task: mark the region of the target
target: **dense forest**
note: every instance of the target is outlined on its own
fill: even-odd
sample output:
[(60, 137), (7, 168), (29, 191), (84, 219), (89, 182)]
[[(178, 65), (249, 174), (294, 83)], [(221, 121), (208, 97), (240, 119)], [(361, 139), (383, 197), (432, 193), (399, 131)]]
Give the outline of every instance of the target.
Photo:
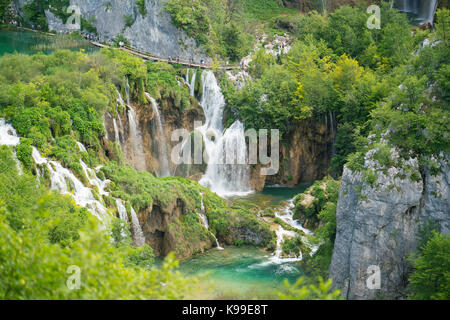
[[(158, 177), (153, 170), (138, 170), (127, 161), (121, 137), (111, 142), (105, 122), (106, 113), (115, 119), (128, 119), (131, 105), (152, 115), (150, 95), (158, 101), (167, 120), (170, 113), (184, 115), (197, 112), (206, 82), (199, 70), (193, 86), (183, 85), (187, 69), (174, 63), (145, 61), (113, 46), (87, 54), (84, 50), (57, 50), (49, 54), (5, 54), (0, 57), (0, 116), (1, 120), (0, 175), (0, 299), (190, 299), (203, 277), (184, 274), (177, 269), (179, 261), (202, 254), (220, 243), (230, 246), (255, 246), (273, 254), (278, 246), (273, 224), (298, 234), (279, 243), (284, 257), (304, 255), (298, 263), (305, 275), (272, 292), (272, 296), (282, 299), (342, 299), (341, 288), (335, 287), (329, 273), (336, 241), (338, 203), (344, 194), (342, 177), (345, 173), (361, 177), (365, 186), (377, 189), (377, 183), (396, 168), (399, 178), (415, 183), (442, 174), (449, 154), (450, 50), (450, 11), (440, 2), (432, 29), (413, 26), (408, 15), (392, 8), (389, 2), (380, 1), (381, 29), (367, 29), (368, 14), (366, 1), (186, 0), (164, 1), (164, 9), (177, 29), (182, 30), (209, 58), (225, 101), (223, 125), (225, 130), (238, 120), (247, 128), (280, 130), (281, 143), (288, 147), (297, 128), (314, 121), (331, 127), (333, 137), (328, 173), (293, 198), (292, 217), (314, 233), (302, 233), (287, 224), (262, 203), (236, 199), (224, 199), (190, 177)], [(405, 257), (409, 269), (403, 290), (398, 296), (411, 299), (450, 299), (450, 237), (445, 231), (448, 226), (425, 220), (414, 237), (418, 239), (417, 249)], [(138, 247), (130, 211), (135, 210), (141, 223), (153, 214), (156, 207), (183, 213), (169, 222), (170, 233), (175, 235), (169, 249), (152, 247), (150, 241)], [(39, 24), (49, 32), (45, 12), (49, 7), (60, 19), (68, 19), (65, 1), (31, 1), (21, 11), (25, 14), (18, 18), (24, 25)], [(97, 219), (91, 207), (76, 204), (77, 187), (73, 180), (89, 186), (92, 203), (101, 203), (106, 219)], [(243, 67), (243, 59), (247, 61), (244, 85), (237, 87), (223, 67), (224, 63)], [(64, 195), (55, 188), (54, 173), (61, 165), (75, 178), (65, 182), (69, 190)], [(81, 287), (73, 291), (67, 284), (69, 266), (82, 266)], [(0, 1), (0, 15), (6, 20), (11, 19), (10, 1)], [(145, 1), (134, 1), (140, 16), (150, 15)], [(94, 21), (82, 18), (82, 29), (95, 33)], [(124, 204), (128, 222), (120, 218), (119, 198)], [(286, 44), (272, 44), (277, 37), (288, 39)], [(207, 228), (199, 215), (199, 211), (207, 217)], [(364, 200), (364, 193), (359, 188), (357, 198)], [(318, 248), (314, 254), (308, 254), (314, 244)], [(117, 103), (125, 96), (132, 102)], [(106, 187), (92, 181), (108, 181)], [(3, 25), (0, 33), (12, 27)], [(448, 223), (448, 210), (443, 222)]]

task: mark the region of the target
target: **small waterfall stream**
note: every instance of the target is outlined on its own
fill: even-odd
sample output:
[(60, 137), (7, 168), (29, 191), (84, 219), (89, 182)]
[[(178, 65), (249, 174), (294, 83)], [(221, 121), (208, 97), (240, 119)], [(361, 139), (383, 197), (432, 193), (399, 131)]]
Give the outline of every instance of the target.
[(145, 243), (145, 238), (141, 227), (136, 213), (132, 206), (130, 211), (131, 217), (131, 223), (133, 239), (136, 246), (143, 246)]
[(221, 247), (216, 236), (209, 230), (209, 223), (206, 215), (203, 197), (203, 193), (200, 193), (201, 197), (201, 210), (198, 214), (201, 220), (203, 225), (210, 233), (214, 238), (216, 243), (216, 249), (221, 250), (223, 250), (223, 247)]
[(81, 165), (85, 174), (87, 177), (90, 184), (97, 187), (99, 194), (103, 196), (104, 195), (109, 195), (109, 193), (105, 191), (105, 190), (107, 186), (110, 182), (110, 180), (102, 180), (98, 178), (95, 171), (87, 166), (81, 159), (80, 161)]
[(129, 104), (128, 109), (129, 133), (129, 141), (130, 143), (135, 165), (138, 170), (143, 170), (143, 171), (147, 170), (147, 166), (146, 161), (145, 152), (143, 148), (143, 143), (142, 136), (139, 125), (136, 112)]
[(429, 23), (432, 25), (434, 22), (434, 16), (437, 9), (438, 1), (436, 0), (397, 0), (393, 2), (393, 7), (394, 7), (403, 12), (413, 14), (416, 18), (416, 24), (421, 25), (425, 23)]
[[(48, 170), (50, 174), (50, 190), (56, 190), (62, 194), (70, 195), (78, 206), (84, 207), (101, 222), (101, 228), (106, 229), (111, 221), (111, 214), (103, 202), (102, 196), (108, 196), (109, 192), (105, 191), (111, 180), (102, 180), (97, 177), (96, 173), (101, 167), (96, 168), (96, 170), (89, 168), (85, 162), (80, 160), (83, 171), (87, 178), (90, 185), (95, 186), (98, 191), (100, 198), (95, 197), (92, 189), (84, 185), (71, 171), (64, 167), (58, 162), (47, 159), (42, 156), (36, 147), (32, 147), (32, 157), (37, 166), (37, 173), (39, 180), (42, 174), (40, 167), (45, 166)], [(21, 142), (15, 130), (10, 124), (6, 123), (4, 119), (0, 119), (0, 145), (16, 146)], [(146, 241), (135, 210), (131, 207), (131, 225), (134, 242), (138, 246), (142, 246)], [(114, 198), (118, 209), (119, 217), (123, 221), (128, 222), (128, 215), (124, 204), (122, 200), (118, 198)], [(81, 152), (87, 152), (85, 146), (79, 142), (76, 142)]]
[(150, 96), (150, 94), (146, 92), (145, 95), (150, 101), (153, 109), (154, 115), (154, 121), (157, 133), (157, 137), (158, 153), (160, 165), (160, 170), (159, 177), (166, 177), (170, 176), (170, 169), (168, 153), (167, 148), (167, 143), (164, 130), (164, 124), (160, 113), (158, 104), (154, 98)]
[(189, 87), (190, 87), (190, 95), (194, 97), (195, 97), (195, 88), (196, 76), (196, 72), (194, 71), (191, 79)]
[[(19, 138), (15, 129), (3, 119), (0, 119), (0, 145), (6, 145), (12, 147), (17, 146), (20, 142), (20, 138)], [(23, 171), (21, 163), (18, 159), (16, 153), (17, 152), (13, 152), (13, 158), (16, 163), (17, 171), (19, 175), (23, 175)]]
[(119, 215), (119, 218), (123, 221), (127, 223), (129, 222), (128, 216), (126, 208), (121, 199), (116, 198), (115, 200)]
[[(292, 238), (300, 236), (294, 231), (286, 230), (280, 225), (276, 231), (277, 239), (277, 245), (276, 250), (274, 254), (269, 260), (274, 263), (279, 263), (294, 262), (302, 260), (303, 256), (301, 251), (299, 256), (295, 257), (289, 257), (287, 258), (282, 256), (282, 245), (285, 238)], [(294, 199), (291, 199), (285, 207), (280, 211), (275, 212), (275, 216), (293, 228), (302, 231), (307, 235), (312, 235), (313, 233), (309, 230), (304, 228), (299, 221), (293, 219), (294, 209)], [(303, 242), (310, 247), (312, 255), (318, 250), (319, 246), (310, 246), (305, 236), (301, 238)]]
[[(124, 106), (125, 104), (123, 99), (119, 91), (116, 88), (117, 98), (117, 106)], [(121, 133), (123, 134), (124, 130), (121, 116), (116, 107), (117, 115), (118, 115), (119, 127)], [(116, 136), (116, 142), (120, 144), (123, 142), (123, 136), (121, 140), (121, 136), (122, 135), (118, 134)], [(117, 126), (117, 124), (114, 117), (114, 126)], [(113, 129), (116, 131), (116, 128)]]
[(252, 192), (249, 183), (249, 167), (247, 163), (248, 153), (245, 139), (244, 126), (240, 121), (236, 121), (224, 133), (223, 122), (223, 113), (225, 105), (225, 100), (218, 85), (217, 81), (212, 71), (204, 71), (202, 75), (203, 93), (201, 104), (205, 114), (206, 122), (202, 127), (196, 129), (202, 134), (205, 145), (205, 149), (208, 159), (208, 164), (206, 172), (199, 183), (209, 188), (214, 192), (221, 196), (244, 195)]
[(113, 118), (113, 126), (114, 130), (115, 142), (120, 144), (120, 140), (119, 131), (117, 124), (116, 118)]
[[(80, 206), (85, 207), (95, 216), (101, 221), (104, 228), (108, 225), (110, 220), (110, 216), (107, 209), (103, 203), (95, 198), (91, 189), (83, 185), (83, 183), (69, 170), (63, 167), (59, 162), (48, 160), (42, 156), (34, 146), (32, 152), (32, 157), (36, 164), (41, 165), (46, 165), (50, 173), (51, 187), (52, 190), (56, 190), (62, 194), (67, 194), (72, 196), (76, 204)], [(95, 172), (86, 170), (89, 181), (96, 185), (98, 182), (99, 191), (100, 193), (107, 194), (103, 189), (103, 183), (99, 183), (100, 179), (96, 177)], [(86, 164), (81, 161), (82, 166)]]
[(15, 146), (19, 144), (20, 143), (20, 139), (17, 134), (16, 131), (10, 124), (6, 123), (5, 119), (0, 119), (0, 145)]

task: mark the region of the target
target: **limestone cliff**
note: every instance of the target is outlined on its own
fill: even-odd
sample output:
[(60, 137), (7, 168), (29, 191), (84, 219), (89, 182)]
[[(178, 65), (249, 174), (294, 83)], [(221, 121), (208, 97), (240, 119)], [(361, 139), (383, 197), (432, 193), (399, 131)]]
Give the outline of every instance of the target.
[[(156, 131), (154, 112), (150, 102), (143, 104), (132, 102), (131, 107), (136, 111), (139, 127), (142, 134), (142, 145), (145, 156), (146, 167), (141, 167), (138, 158), (133, 150), (129, 147), (131, 143), (129, 134), (130, 130), (130, 125), (126, 110), (116, 117), (116, 124), (114, 124), (114, 116), (109, 112), (105, 114), (105, 125), (107, 132), (107, 136), (110, 141), (115, 141), (115, 125), (118, 132), (121, 146), (126, 161), (135, 168), (149, 171), (155, 173), (160, 172), (160, 150), (158, 146), (163, 142), (158, 140), (158, 135)], [(191, 132), (194, 128), (194, 121), (204, 121), (204, 114), (202, 108), (197, 102), (193, 100), (193, 106), (186, 110), (180, 110), (171, 97), (158, 101), (161, 116), (164, 120), (164, 133), (167, 151), (169, 158), (173, 147), (179, 142), (171, 142), (171, 135), (174, 130), (182, 128)], [(170, 171), (172, 173), (177, 169), (171, 160), (169, 161)]]
[[(202, 59), (206, 61), (211, 59), (204, 54), (202, 49), (197, 47), (195, 40), (187, 36), (183, 31), (178, 29), (172, 24), (170, 16), (164, 11), (164, 5), (168, 0), (150, 0), (145, 1), (145, 7), (147, 12), (144, 17), (140, 12), (134, 0), (70, 0), (70, 4), (79, 7), (82, 18), (92, 24), (96, 29), (100, 41), (106, 43), (113, 39), (123, 36), (129, 43), (133, 47), (160, 57), (179, 56), (183, 59), (188, 60), (193, 59), (198, 62)], [(45, 11), (49, 29), (58, 32), (64, 32), (68, 30), (63, 21), (48, 10)], [(19, 0), (15, 2), (16, 11), (22, 15), (21, 8), (33, 0)]]
[(291, 131), (291, 133), (280, 142), (280, 166), (279, 171), (276, 175), (270, 176), (261, 176), (259, 167), (253, 167), (251, 174), (251, 186), (257, 190), (261, 190), (265, 185), (280, 184), (290, 186), (295, 186), (302, 182), (311, 182), (321, 179), (327, 175), (333, 152), (332, 147), (335, 137), (335, 133), (330, 124), (312, 119), (307, 119)]
[[(407, 259), (410, 254), (415, 251), (418, 243), (417, 234), (419, 227), (430, 220), (441, 225), (441, 232), (446, 233), (450, 232), (450, 173), (448, 155), (437, 161), (441, 171), (434, 176), (429, 168), (419, 168), (417, 159), (400, 159), (396, 151), (392, 152), (391, 158), (397, 165), (388, 167), (379, 164), (373, 157), (376, 150), (371, 150), (366, 154), (363, 172), (354, 172), (348, 168), (344, 169), (337, 210), (337, 232), (331, 266), (329, 271), (335, 287), (343, 288), (343, 294), (347, 299), (404, 298), (404, 292), (411, 269)], [(366, 283), (369, 276), (368, 269), (372, 265), (380, 268), (381, 284), (380, 289), (369, 289)], [(368, 172), (376, 173), (376, 177), (368, 180)]]
[(150, 208), (138, 214), (139, 219), (147, 244), (151, 246), (156, 256), (165, 256), (171, 252), (175, 252), (176, 257), (183, 260), (213, 247), (214, 240), (208, 232), (199, 225), (197, 232), (190, 232), (189, 227), (193, 228), (193, 224), (188, 226), (182, 223), (186, 220), (188, 215), (193, 215), (193, 213), (188, 211), (185, 203), (183, 199), (179, 198), (168, 206), (162, 206), (157, 200)]

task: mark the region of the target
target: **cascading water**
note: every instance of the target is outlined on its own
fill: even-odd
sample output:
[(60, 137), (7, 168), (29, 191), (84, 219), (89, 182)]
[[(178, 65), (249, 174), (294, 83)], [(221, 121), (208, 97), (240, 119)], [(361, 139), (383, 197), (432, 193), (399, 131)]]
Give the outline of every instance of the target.
[(205, 209), (203, 197), (203, 193), (200, 193), (201, 197), (201, 210), (198, 214), (201, 220), (203, 225), (210, 233), (214, 238), (216, 243), (216, 249), (220, 250), (224, 250), (223, 249), (220, 245), (216, 236), (210, 231), (209, 230), (209, 224), (205, 211)]
[(20, 143), (20, 139), (17, 134), (15, 130), (10, 124), (6, 123), (5, 119), (0, 119), (0, 145), (15, 146), (19, 144)]
[(81, 152), (87, 152), (87, 151), (84, 145), (81, 143), (77, 141), (76, 143), (78, 147)]
[(433, 24), (434, 20), (434, 16), (437, 9), (438, 0), (397, 0), (393, 2), (393, 6), (399, 10), (413, 15), (415, 18), (417, 24), (420, 25), (427, 23)]
[(161, 115), (159, 111), (159, 107), (155, 99), (151, 97), (149, 93), (145, 93), (146, 97), (150, 100), (153, 110), (156, 130), (157, 136), (157, 141), (159, 157), (160, 168), (159, 177), (166, 177), (170, 176), (170, 170), (166, 139), (165, 137), (164, 126)]
[(144, 171), (147, 170), (147, 166), (141, 131), (140, 129), (137, 115), (134, 109), (130, 104), (130, 88), (128, 78), (126, 78), (125, 87), (126, 98), (127, 104), (127, 113), (129, 125), (129, 146), (126, 147), (128, 153), (132, 156), (134, 164), (136, 169)]
[[(82, 182), (69, 170), (56, 161), (52, 161), (44, 158), (36, 148), (32, 146), (32, 157), (37, 166), (38, 177), (41, 176), (41, 172), (40, 167), (45, 166), (48, 170), (50, 174), (50, 188), (64, 194), (71, 195), (77, 205), (87, 208), (92, 214), (100, 220), (103, 230), (109, 225), (111, 217), (101, 198), (97, 199), (94, 195), (91, 188), (84, 186)], [(0, 145), (16, 146), (21, 142), (15, 130), (11, 125), (6, 123), (4, 119), (0, 119)], [(110, 194), (105, 190), (110, 180), (102, 180), (97, 177), (95, 170), (91, 169), (80, 159), (80, 163), (87, 178), (90, 184), (96, 187), (100, 196), (106, 196)], [(133, 208), (131, 210), (132, 224), (132, 228), (135, 244), (141, 246), (146, 242), (136, 214)], [(128, 222), (128, 218), (126, 209), (121, 199), (115, 198), (120, 217), (123, 221)], [(77, 141), (78, 148), (83, 152), (86, 152), (84, 145)]]
[(115, 142), (120, 144), (120, 139), (119, 132), (116, 119), (114, 117), (113, 120), (113, 126), (114, 130)]
[[(291, 238), (299, 236), (296, 231), (286, 230), (281, 226), (279, 226), (276, 232), (277, 238), (277, 243), (276, 250), (270, 261), (274, 263), (296, 262), (302, 260), (302, 254), (300, 251), (300, 255), (296, 257), (290, 257), (286, 258), (282, 256), (282, 245), (286, 237)], [(312, 235), (313, 233), (307, 229), (303, 228), (300, 222), (293, 219), (294, 207), (294, 199), (291, 199), (285, 207), (281, 211), (275, 212), (275, 216), (293, 228), (299, 230), (303, 232), (307, 235)], [(319, 246), (313, 246), (309, 245), (306, 237), (301, 237), (303, 242), (310, 247), (312, 256), (317, 250)]]
[(194, 70), (193, 73), (190, 83), (189, 88), (190, 86), (190, 95), (194, 97), (195, 97), (195, 87), (196, 77), (196, 73)]
[(126, 78), (125, 84), (125, 88), (126, 98), (127, 104), (129, 107), (130, 103), (130, 87), (128, 78)]
[[(20, 143), (20, 139), (17, 134), (17, 133), (14, 128), (3, 119), (0, 119), (0, 145), (15, 146), (16, 146)], [(17, 170), (19, 175), (23, 174), (22, 166), (20, 162), (17, 158), (15, 151), (13, 154), (13, 158), (16, 163)]]
[[(82, 182), (70, 171), (62, 166), (59, 162), (48, 160), (41, 156), (38, 150), (33, 146), (32, 153), (32, 157), (37, 165), (46, 165), (50, 173), (51, 187), (52, 190), (56, 190), (62, 194), (67, 194), (72, 196), (76, 204), (80, 206), (85, 207), (95, 216), (101, 221), (104, 228), (109, 223), (110, 217), (107, 209), (102, 202), (95, 198), (90, 188), (84, 186)], [(90, 181), (99, 180), (95, 175), (95, 178), (91, 178)], [(83, 167), (83, 162), (81, 162), (81, 163)]]
[(127, 212), (126, 208), (121, 199), (115, 199), (117, 208), (118, 208), (119, 218), (123, 221), (128, 223), (129, 221)]
[[(125, 104), (123, 99), (119, 91), (116, 88), (117, 98), (117, 105), (124, 106)], [(122, 120), (119, 112), (117, 112), (118, 116), (120, 132), (124, 132)], [(123, 137), (121, 141), (120, 139), (120, 135), (118, 135), (118, 139), (119, 138), (116, 142), (120, 143), (123, 142)], [(117, 139), (117, 137), (115, 138)]]
[(147, 166), (146, 162), (145, 153), (143, 147), (143, 143), (142, 136), (138, 122), (137, 115), (135, 111), (132, 107), (128, 105), (128, 109), (129, 133), (129, 142), (133, 155), (135, 166), (138, 170), (143, 170), (143, 171), (147, 170)]
[(225, 104), (225, 100), (217, 83), (217, 81), (212, 71), (206, 71), (202, 74), (203, 92), (201, 103), (206, 119), (205, 125), (196, 129), (202, 134), (208, 159), (208, 164), (206, 172), (199, 183), (209, 188), (214, 192), (221, 196), (244, 195), (252, 192), (249, 183), (249, 168), (247, 159), (248, 155), (243, 124), (239, 121), (237, 121), (223, 133), (223, 112)]
[(110, 182), (110, 180), (102, 180), (98, 178), (95, 171), (87, 166), (81, 159), (80, 161), (81, 165), (85, 174), (87, 177), (90, 184), (97, 187), (99, 194), (103, 196), (104, 195), (109, 195), (109, 193), (105, 191), (105, 190), (107, 186)]
[(130, 211), (131, 217), (131, 222), (132, 232), (134, 243), (137, 247), (142, 246), (145, 244), (145, 238), (136, 213), (132, 206)]

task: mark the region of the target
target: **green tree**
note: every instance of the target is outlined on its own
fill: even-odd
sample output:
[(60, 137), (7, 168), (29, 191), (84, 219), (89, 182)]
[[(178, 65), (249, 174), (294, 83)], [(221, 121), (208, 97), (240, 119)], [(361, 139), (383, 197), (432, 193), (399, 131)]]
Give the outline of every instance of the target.
[(427, 300), (429, 299), (446, 300), (450, 299), (450, 235), (446, 234), (441, 234), (433, 230), (433, 236), (428, 241), (419, 254), (412, 257), (414, 265), (414, 270), (409, 279), (412, 292), (409, 299)]
[(305, 278), (299, 278), (294, 284), (290, 284), (286, 279), (284, 283), (286, 292), (278, 292), (280, 299), (285, 300), (339, 300), (343, 298), (340, 295), (340, 290), (331, 291), (332, 283), (331, 279), (324, 281), (322, 277), (318, 277), (318, 284), (313, 284), (307, 285)]

